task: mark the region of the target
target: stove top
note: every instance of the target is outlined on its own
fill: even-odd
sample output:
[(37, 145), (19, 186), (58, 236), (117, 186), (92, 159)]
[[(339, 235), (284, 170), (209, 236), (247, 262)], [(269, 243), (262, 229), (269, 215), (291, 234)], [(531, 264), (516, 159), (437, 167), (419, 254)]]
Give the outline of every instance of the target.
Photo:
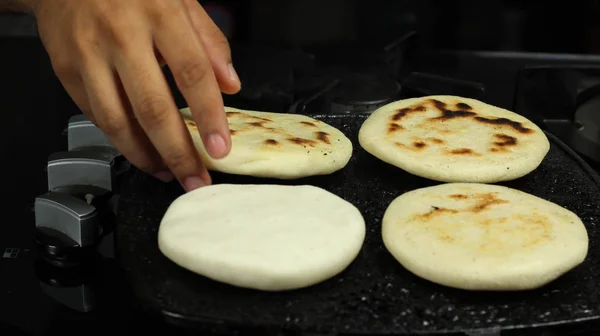
[[(126, 325), (132, 330), (172, 331), (171, 326), (148, 318), (132, 296), (127, 280), (121, 273), (113, 248), (114, 213), (118, 203), (120, 179), (129, 164), (110, 145), (94, 125), (80, 115), (56, 79), (39, 41), (33, 39), (28, 41), (0, 40), (6, 53), (0, 55), (1, 64), (18, 64), (3, 71), (0, 88), (6, 95), (5, 109), (10, 115), (3, 131), (5, 144), (3, 154), (23, 164), (6, 167), (5, 175), (15, 177), (8, 187), (18, 193), (8, 205), (7, 215), (15, 219), (0, 226), (0, 331), (4, 335), (68, 333), (85, 330), (86, 334), (104, 334)], [(306, 114), (370, 113), (380, 106), (397, 99), (435, 94), (449, 94), (475, 98), (522, 113), (559, 137), (592, 163), (600, 161), (600, 120), (595, 112), (600, 101), (600, 58), (552, 55), (437, 52), (419, 49), (417, 33), (407, 32), (388, 44), (367, 50), (337, 47), (308, 50), (290, 50), (246, 45), (232, 47), (237, 70), (244, 84), (239, 95), (224, 97), (226, 105), (242, 108)], [(24, 125), (30, 125), (32, 133), (46, 140), (42, 146), (23, 132)], [(34, 125), (22, 114), (23, 107), (29, 114), (42, 113)], [(26, 145), (40, 150), (34, 154), (15, 150)], [(180, 107), (186, 106), (183, 97), (174, 89), (176, 100)], [(28, 77), (40, 79), (35, 84), (21, 79)], [(166, 77), (175, 88), (174, 80), (167, 70)]]
[[(237, 96), (225, 96), (225, 104), (251, 109), (261, 109), (282, 112), (309, 114), (369, 113), (381, 106), (398, 99), (431, 94), (453, 94), (480, 99), (485, 98), (485, 88), (481, 83), (414, 70), (418, 38), (417, 32), (409, 31), (386, 45), (372, 46), (365, 51), (358, 48), (345, 47), (319, 48), (300, 51), (278, 50), (265, 52), (264, 48), (246, 46), (233, 49), (233, 53), (244, 87)], [(177, 101), (184, 107), (183, 98), (179, 95)], [(168, 77), (173, 85), (173, 77)]]

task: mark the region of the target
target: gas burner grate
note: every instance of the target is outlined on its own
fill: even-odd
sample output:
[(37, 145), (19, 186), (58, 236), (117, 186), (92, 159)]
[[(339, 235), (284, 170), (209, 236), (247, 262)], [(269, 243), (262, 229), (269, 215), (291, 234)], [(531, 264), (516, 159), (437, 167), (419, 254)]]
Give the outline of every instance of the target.
[(485, 88), (483, 84), (464, 80), (450, 78), (432, 74), (413, 72), (404, 77), (400, 85), (396, 79), (388, 77), (384, 74), (368, 73), (352, 73), (332, 81), (320, 91), (313, 95), (297, 102), (290, 108), (289, 113), (310, 114), (335, 114), (358, 113), (371, 113), (378, 108), (395, 100), (432, 95), (454, 95), (482, 100), (485, 98)]
[[(309, 115), (324, 114), (370, 113), (382, 106), (398, 99), (429, 95), (455, 95), (484, 100), (485, 90), (483, 84), (421, 72), (411, 72), (412, 63), (411, 57), (417, 50), (415, 42), (417, 35), (414, 31), (410, 31), (387, 43), (374, 43), (369, 47), (360, 48), (352, 45), (329, 45), (297, 50), (275, 48), (271, 47), (238, 45), (231, 48), (236, 68), (243, 83), (241, 91), (236, 95), (224, 97), (224, 104), (244, 109), (305, 114)], [(172, 89), (179, 108), (187, 105), (177, 89)], [(172, 75), (167, 71), (167, 78), (172, 87), (176, 88)]]

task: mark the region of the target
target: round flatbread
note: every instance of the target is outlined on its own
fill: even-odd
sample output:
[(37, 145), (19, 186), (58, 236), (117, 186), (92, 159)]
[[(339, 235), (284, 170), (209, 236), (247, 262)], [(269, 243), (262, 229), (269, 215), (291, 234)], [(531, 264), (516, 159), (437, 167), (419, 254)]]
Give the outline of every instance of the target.
[(449, 182), (469, 182), (490, 183), (515, 179), (524, 176), (538, 167), (549, 150), (549, 141), (541, 129), (527, 119), (513, 112), (472, 99), (450, 96), (429, 96), (398, 101), (379, 108), (363, 124), (359, 132), (359, 142), (364, 149), (381, 160), (415, 175), (438, 181)]
[(182, 195), (171, 204), (161, 222), (158, 235), (159, 248), (166, 257), (182, 267), (214, 280), (236, 286), (266, 291), (278, 291), (295, 289), (310, 286), (326, 280), (340, 273), (353, 261), (360, 251), (365, 235), (365, 224), (361, 213), (352, 204), (325, 190), (313, 186), (247, 185), (222, 184), (204, 187)]
[(585, 226), (575, 214), (555, 204), (529, 194), (505, 187), (493, 185), (456, 183), (418, 189), (401, 195), (390, 204), (384, 215), (382, 225), (382, 236), (386, 248), (400, 264), (417, 276), (442, 285), (469, 290), (525, 290), (537, 288), (554, 280), (583, 262), (588, 252), (588, 236)]
[(232, 149), (226, 158), (218, 159), (211, 158), (207, 153), (204, 147), (196, 125), (191, 117), (191, 112), (188, 108), (181, 110), (187, 127), (200, 154), (208, 169), (226, 173), (266, 178), (293, 179), (317, 175), (327, 175), (344, 168), (351, 158), (353, 148), (350, 140), (339, 130), (321, 121), (303, 115), (242, 110), (225, 107), (232, 138)]

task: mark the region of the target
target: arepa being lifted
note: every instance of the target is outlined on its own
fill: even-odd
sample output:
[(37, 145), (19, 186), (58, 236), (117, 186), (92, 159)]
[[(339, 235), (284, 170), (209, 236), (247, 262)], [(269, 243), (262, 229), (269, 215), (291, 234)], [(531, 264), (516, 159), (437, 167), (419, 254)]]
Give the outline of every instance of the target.
[(287, 179), (295, 179), (310, 176), (331, 174), (345, 167), (351, 158), (353, 148), (350, 140), (338, 129), (319, 120), (304, 115), (243, 110), (229, 107), (225, 107), (232, 139), (232, 149), (226, 157), (221, 159), (215, 159), (209, 156), (204, 147), (189, 108), (179, 110), (184, 118), (186, 126), (203, 161), (209, 170), (232, 174), (266, 178)]

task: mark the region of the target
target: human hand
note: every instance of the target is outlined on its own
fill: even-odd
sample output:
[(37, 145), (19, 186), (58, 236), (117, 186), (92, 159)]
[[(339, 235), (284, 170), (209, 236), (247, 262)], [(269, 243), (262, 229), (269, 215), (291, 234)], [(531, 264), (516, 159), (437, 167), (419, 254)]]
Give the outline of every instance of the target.
[(177, 85), (189, 105), (208, 153), (214, 158), (222, 158), (230, 152), (231, 138), (220, 92), (233, 94), (239, 91), (241, 84), (232, 66), (229, 45), (225, 37), (196, 0), (26, 0), (33, 5), (32, 10), (37, 20), (41, 39), (51, 59), (52, 65), (63, 86), (84, 114), (103, 131), (118, 150), (136, 167), (164, 181), (177, 178), (184, 188), (189, 191), (211, 183), (210, 176), (204, 166), (179, 113), (161, 69), (161, 64), (166, 63), (173, 73)]

